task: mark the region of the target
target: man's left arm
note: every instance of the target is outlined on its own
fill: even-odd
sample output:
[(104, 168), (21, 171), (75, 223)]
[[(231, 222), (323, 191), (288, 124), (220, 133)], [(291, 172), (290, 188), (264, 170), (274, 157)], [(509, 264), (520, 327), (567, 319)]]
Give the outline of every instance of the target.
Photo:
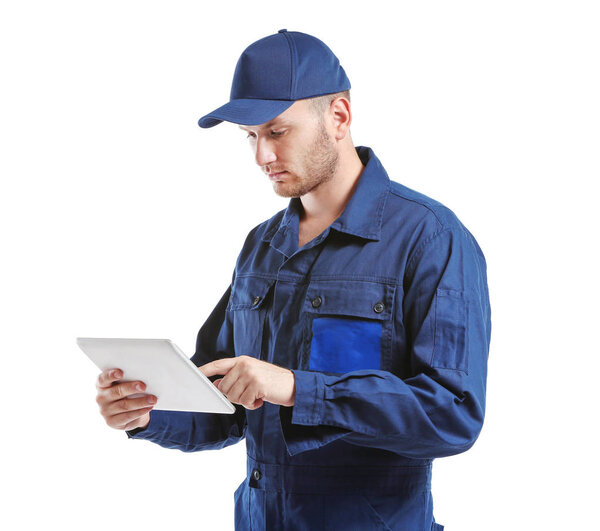
[(359, 370), (337, 375), (313, 371), (293, 370), (295, 378), (295, 401), (293, 406), (279, 408), (282, 429), (290, 456), (317, 448), (342, 437), (348, 443), (388, 450), (408, 457), (433, 458), (457, 454), (471, 447), (479, 434), (484, 419), (487, 366), (491, 328), (491, 320), (485, 259), (473, 236), (461, 226), (441, 229), (418, 246), (409, 259), (404, 277), (404, 292), (403, 307), (404, 325), (410, 338), (408, 353), (412, 376), (403, 379), (390, 372), (382, 370)]

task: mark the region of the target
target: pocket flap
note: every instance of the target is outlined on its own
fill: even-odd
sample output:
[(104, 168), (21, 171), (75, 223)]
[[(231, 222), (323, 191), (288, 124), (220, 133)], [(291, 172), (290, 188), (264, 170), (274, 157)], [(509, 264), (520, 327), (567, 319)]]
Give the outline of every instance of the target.
[(304, 308), (307, 312), (326, 315), (345, 315), (378, 320), (388, 320), (392, 317), (395, 289), (395, 285), (371, 281), (353, 280), (326, 280), (322, 281), (311, 281), (307, 291)]
[(232, 288), (228, 310), (240, 310), (244, 309), (257, 310), (261, 308), (268, 294), (270, 288), (275, 283), (275, 279), (264, 278), (253, 276), (240, 276), (235, 278)]

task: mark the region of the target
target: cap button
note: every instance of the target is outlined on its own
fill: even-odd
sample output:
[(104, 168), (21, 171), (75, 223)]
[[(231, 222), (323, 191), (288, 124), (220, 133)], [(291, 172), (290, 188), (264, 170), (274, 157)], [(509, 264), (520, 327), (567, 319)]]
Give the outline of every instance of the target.
[(280, 33), (287, 32), (287, 29), (281, 29), (277, 32)]

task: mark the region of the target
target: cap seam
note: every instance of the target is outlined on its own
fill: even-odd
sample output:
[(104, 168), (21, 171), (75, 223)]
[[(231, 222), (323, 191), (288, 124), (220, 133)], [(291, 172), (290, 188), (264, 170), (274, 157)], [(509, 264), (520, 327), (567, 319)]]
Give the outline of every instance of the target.
[(288, 95), (289, 100), (292, 100), (293, 83), (295, 78), (295, 66), (294, 61), (296, 53), (295, 44), (290, 36), (289, 36), (287, 30), (286, 32), (282, 32), (282, 34), (286, 39), (289, 48), (290, 54), (290, 70), (289, 93), (289, 97)]

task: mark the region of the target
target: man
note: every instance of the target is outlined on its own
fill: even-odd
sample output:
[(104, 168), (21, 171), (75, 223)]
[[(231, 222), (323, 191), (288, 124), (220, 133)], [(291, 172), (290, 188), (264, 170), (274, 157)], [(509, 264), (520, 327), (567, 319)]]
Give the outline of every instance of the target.
[(236, 263), (231, 284), (199, 332), (193, 361), (231, 401), (239, 405), (234, 415), (153, 411), (147, 397), (127, 398), (145, 388), (143, 382), (119, 383), (120, 370), (105, 371), (98, 377), (98, 402), (107, 423), (135, 438), (186, 451), (221, 448), (247, 437), (247, 477), (235, 492), (235, 529), (340, 530), (392, 529), (418, 531), (444, 528), (434, 522), (430, 487), (432, 459), (467, 451), (479, 434), (484, 417), (486, 369), (491, 327), (485, 258), (472, 235), (447, 207), (390, 179), (371, 148), (353, 146), (349, 130), (351, 122), (350, 84), (336, 57), (322, 41), (302, 33), (282, 30), (247, 47), (237, 63), (229, 103), (200, 119), (200, 127), (211, 127), (224, 120), (236, 123), (246, 133), (258, 164), (269, 177), (277, 194), (290, 198), (289, 206), (250, 231)]

